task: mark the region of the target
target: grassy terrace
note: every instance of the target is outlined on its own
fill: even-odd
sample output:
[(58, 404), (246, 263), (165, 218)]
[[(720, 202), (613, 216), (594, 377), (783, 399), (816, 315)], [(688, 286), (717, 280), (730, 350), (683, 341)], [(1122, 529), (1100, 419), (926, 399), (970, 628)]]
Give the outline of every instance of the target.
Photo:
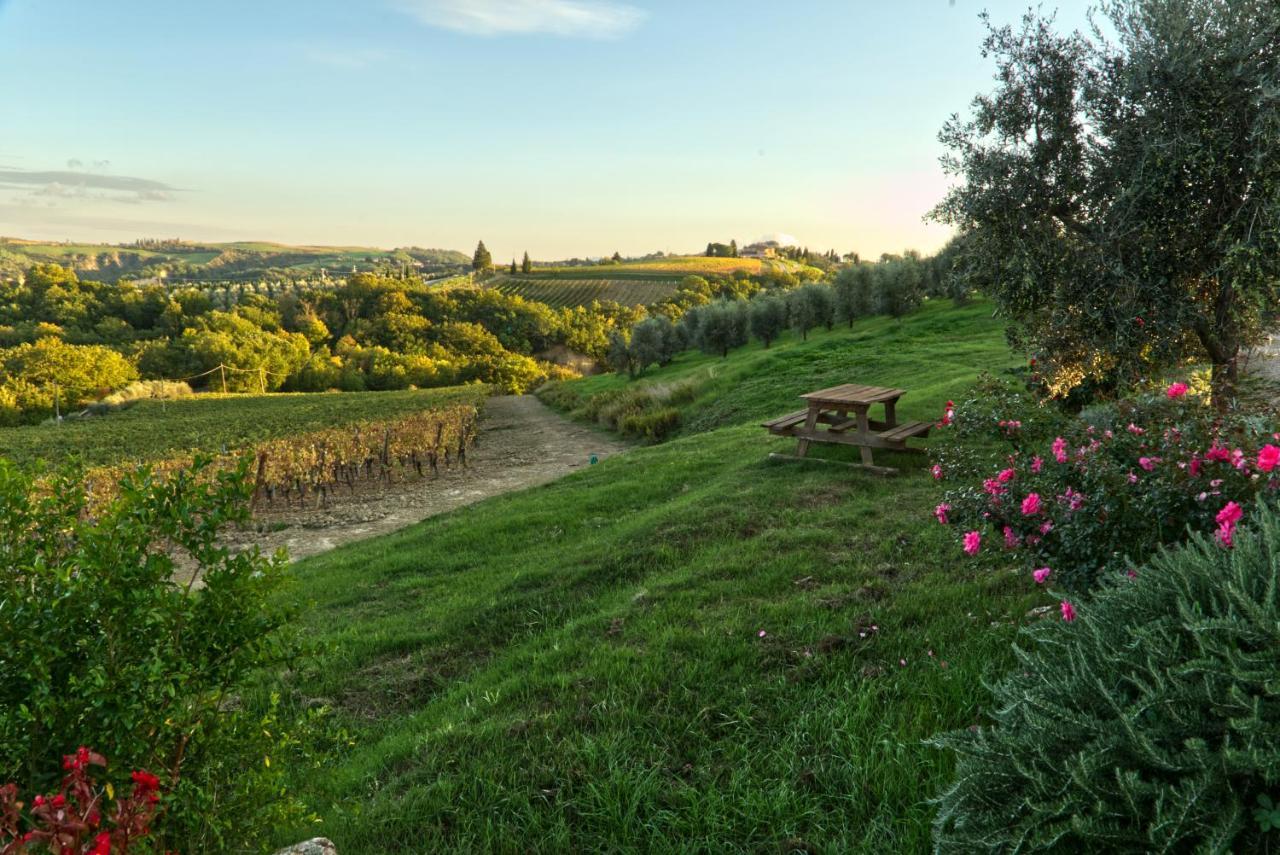
[[(919, 851), (928, 847), (929, 799), (950, 761), (921, 742), (939, 730), (968, 725), (986, 699), (980, 678), (1009, 664), (1013, 628), (1038, 600), (1022, 579), (966, 571), (951, 533), (931, 520), (937, 493), (922, 458), (883, 455), (906, 470), (898, 479), (882, 479), (838, 467), (768, 463), (765, 454), (788, 446), (755, 426), (760, 417), (795, 409), (797, 393), (848, 379), (908, 387), (903, 416), (932, 417), (982, 369), (1000, 370), (1013, 362), (987, 305), (958, 310), (936, 304), (899, 323), (884, 318), (718, 359), (687, 355), (650, 378), (658, 383), (709, 372), (703, 394), (687, 407), (684, 437), (633, 451), (547, 486), (487, 501), (402, 531), (299, 563), (293, 595), (304, 606), (302, 629), (322, 645), (315, 660), (277, 685), (298, 704), (324, 699), (352, 739), (316, 767), (298, 761), (293, 782), (323, 816), (322, 825), (283, 830), (281, 841), (323, 832), (345, 853), (451, 851)], [(587, 395), (625, 381), (599, 376), (579, 383)]]
[(142, 401), (126, 409), (106, 416), (70, 420), (58, 425), (47, 424), (0, 429), (0, 456), (23, 462), (42, 460), (57, 464), (76, 456), (89, 466), (152, 461), (194, 451), (218, 452), (258, 441), (333, 426), (384, 419), (481, 398), (487, 393), (481, 385), (412, 391), (323, 394), (205, 395), (177, 401)]

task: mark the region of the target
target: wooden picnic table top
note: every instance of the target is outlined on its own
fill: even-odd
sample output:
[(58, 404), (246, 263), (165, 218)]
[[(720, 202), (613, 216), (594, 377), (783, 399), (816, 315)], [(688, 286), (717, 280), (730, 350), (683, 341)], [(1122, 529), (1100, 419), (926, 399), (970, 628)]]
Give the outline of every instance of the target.
[(879, 387), (855, 384), (844, 384), (803, 394), (798, 396), (808, 401), (810, 405), (848, 405), (859, 407), (896, 400), (906, 393), (903, 389)]

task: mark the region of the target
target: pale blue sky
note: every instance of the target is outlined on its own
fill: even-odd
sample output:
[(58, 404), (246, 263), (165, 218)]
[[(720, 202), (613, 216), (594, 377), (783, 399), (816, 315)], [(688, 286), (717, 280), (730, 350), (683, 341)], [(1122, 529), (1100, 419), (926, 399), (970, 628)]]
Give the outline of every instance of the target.
[[(441, 246), (469, 250), (482, 236), (500, 261), (528, 249), (535, 258), (696, 250), (708, 241), (787, 233), (812, 247), (875, 254), (910, 247), (930, 251), (945, 241), (947, 230), (920, 220), (946, 189), (935, 135), (946, 117), (990, 85), (991, 64), (980, 57), (980, 10), (1011, 23), (1026, 9), (1026, 2), (959, 0), (764, 2), (756, 0), (228, 0), (221, 2), (158, 0), (0, 0), (0, 235), (111, 241), (170, 236), (199, 240), (262, 239), (301, 243)], [(1063, 0), (1060, 21), (1083, 26), (1084, 4)]]

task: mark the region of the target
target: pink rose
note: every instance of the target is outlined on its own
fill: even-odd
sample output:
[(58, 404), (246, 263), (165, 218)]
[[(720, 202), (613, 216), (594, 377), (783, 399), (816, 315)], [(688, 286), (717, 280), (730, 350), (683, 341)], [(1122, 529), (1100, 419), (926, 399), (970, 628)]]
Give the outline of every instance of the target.
[(939, 503), (935, 509), (935, 515), (939, 522), (944, 525), (948, 525), (948, 517), (947, 515), (951, 507), (948, 503)]
[(1073, 622), (1076, 618), (1076, 612), (1072, 604), (1069, 601), (1063, 600), (1060, 605), (1061, 613), (1063, 621), (1068, 622)]
[(1237, 502), (1229, 501), (1218, 513), (1215, 518), (1218, 525), (1217, 538), (1222, 545), (1229, 548), (1233, 545), (1233, 535), (1237, 524), (1243, 516), (1243, 509)]
[(1182, 397), (1187, 393), (1188, 389), (1187, 384), (1180, 382), (1175, 382), (1170, 385), (1166, 391), (1168, 398), (1175, 399)]
[(1032, 516), (1038, 513), (1041, 509), (1041, 501), (1039, 495), (1033, 492), (1028, 494), (1024, 499), (1021, 506), (1021, 511), (1024, 516)]
[(1043, 584), (1050, 575), (1052, 571), (1049, 567), (1042, 567), (1034, 571), (1033, 574), (1034, 581), (1038, 584)]
[(981, 547), (981, 533), (977, 531), (969, 531), (963, 535), (963, 548), (965, 553), (971, 556), (976, 555), (979, 551)]
[(1264, 472), (1270, 472), (1278, 465), (1280, 465), (1280, 447), (1270, 444), (1266, 444), (1258, 451), (1257, 462), (1258, 469)]

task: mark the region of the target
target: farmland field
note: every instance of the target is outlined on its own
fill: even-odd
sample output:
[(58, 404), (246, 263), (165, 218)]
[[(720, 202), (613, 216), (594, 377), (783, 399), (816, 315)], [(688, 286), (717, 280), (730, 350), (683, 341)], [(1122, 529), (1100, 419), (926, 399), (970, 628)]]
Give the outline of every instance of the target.
[(612, 301), (627, 305), (645, 305), (661, 301), (674, 292), (680, 283), (676, 278), (664, 279), (588, 278), (584, 279), (507, 276), (496, 277), (490, 286), (503, 293), (546, 304), (555, 308), (561, 308), (590, 305), (594, 301)]
[(76, 457), (89, 467), (138, 462), (153, 462), (188, 452), (223, 452), (266, 440), (360, 422), (383, 420), (462, 403), (478, 403), (487, 393), (486, 387), (473, 385), (426, 390), (327, 394), (210, 395), (175, 401), (142, 401), (125, 410), (108, 415), (68, 420), (58, 425), (49, 424), (0, 429), (0, 455), (25, 464), (39, 459), (55, 465)]
[(695, 275), (731, 275), (739, 271), (754, 275), (771, 272), (799, 272), (806, 265), (783, 259), (769, 259), (692, 256), (670, 256), (664, 258), (611, 264), (553, 267), (534, 267), (532, 275), (538, 277), (579, 279), (598, 278), (615, 279), (635, 276), (656, 278)]

